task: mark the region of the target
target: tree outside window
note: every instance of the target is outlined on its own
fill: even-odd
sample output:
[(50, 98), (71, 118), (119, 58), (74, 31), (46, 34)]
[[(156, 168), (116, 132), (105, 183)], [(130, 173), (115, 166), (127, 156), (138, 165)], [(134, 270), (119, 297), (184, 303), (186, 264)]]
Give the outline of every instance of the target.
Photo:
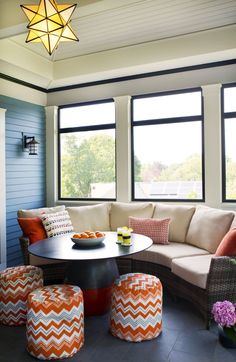
[(59, 198), (64, 199), (100, 199), (102, 200), (115, 199), (116, 195), (115, 190), (116, 179), (115, 166), (115, 114), (114, 103), (110, 101), (108, 102), (84, 104), (68, 107), (60, 107), (59, 113)]

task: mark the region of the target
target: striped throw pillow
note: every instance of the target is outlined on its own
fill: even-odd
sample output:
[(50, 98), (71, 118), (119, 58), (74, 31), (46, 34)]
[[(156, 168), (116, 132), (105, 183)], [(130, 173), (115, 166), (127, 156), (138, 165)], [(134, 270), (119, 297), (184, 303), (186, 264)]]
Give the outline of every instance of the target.
[(67, 211), (62, 211), (60, 212), (48, 214), (44, 214), (41, 216), (42, 222), (46, 232), (47, 236), (47, 237), (51, 237), (69, 233), (73, 232), (73, 228), (70, 217)]
[(168, 238), (169, 232), (169, 228), (170, 218), (161, 219), (141, 218), (129, 217), (129, 227), (132, 228), (134, 233), (141, 234), (150, 237), (153, 241), (153, 243), (160, 244), (169, 244)]

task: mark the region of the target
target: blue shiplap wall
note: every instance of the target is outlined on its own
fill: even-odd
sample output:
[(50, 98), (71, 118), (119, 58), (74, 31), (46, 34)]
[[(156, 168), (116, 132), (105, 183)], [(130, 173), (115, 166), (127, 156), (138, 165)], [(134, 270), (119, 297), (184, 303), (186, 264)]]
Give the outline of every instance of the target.
[[(22, 264), (22, 259), (18, 237), (22, 234), (17, 221), (17, 209), (24, 209), (35, 208), (45, 206), (45, 114), (44, 107), (4, 96), (0, 96), (0, 107), (7, 109), (6, 114), (6, 204), (7, 208), (6, 212), (7, 238), (7, 265), (12, 266)], [(37, 156), (29, 156), (27, 152), (22, 152), (22, 132), (30, 137), (34, 135), (39, 144)]]

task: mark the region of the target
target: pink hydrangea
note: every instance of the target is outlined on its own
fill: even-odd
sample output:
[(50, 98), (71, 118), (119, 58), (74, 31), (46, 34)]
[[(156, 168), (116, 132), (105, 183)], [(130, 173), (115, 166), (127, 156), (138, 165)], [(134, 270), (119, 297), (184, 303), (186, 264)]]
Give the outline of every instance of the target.
[(217, 302), (213, 305), (212, 312), (215, 322), (222, 326), (223, 327), (231, 327), (235, 325), (236, 325), (236, 304), (234, 304), (228, 301), (224, 301), (222, 302)]

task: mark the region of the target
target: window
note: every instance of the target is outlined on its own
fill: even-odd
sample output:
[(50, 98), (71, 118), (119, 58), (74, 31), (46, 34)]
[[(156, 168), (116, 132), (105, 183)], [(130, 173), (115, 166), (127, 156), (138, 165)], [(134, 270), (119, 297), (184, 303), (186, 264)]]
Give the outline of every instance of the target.
[(223, 99), (222, 106), (223, 110), (222, 129), (222, 163), (223, 173), (222, 171), (223, 178), (222, 182), (223, 188), (223, 201), (230, 202), (236, 202), (236, 146), (235, 142), (236, 132), (236, 84), (222, 86), (222, 93)]
[(193, 89), (186, 91), (178, 91), (141, 96), (132, 97), (132, 177), (133, 181), (132, 186), (133, 200), (159, 200), (200, 201), (204, 200), (203, 147), (203, 125), (202, 102), (202, 94), (200, 89)]
[(63, 106), (59, 107), (59, 184), (59, 199), (67, 199), (72, 200), (76, 199), (85, 200), (91, 199), (96, 200), (114, 200), (116, 196), (115, 185), (116, 174), (115, 173), (115, 108), (113, 100), (79, 104), (71, 106)]

